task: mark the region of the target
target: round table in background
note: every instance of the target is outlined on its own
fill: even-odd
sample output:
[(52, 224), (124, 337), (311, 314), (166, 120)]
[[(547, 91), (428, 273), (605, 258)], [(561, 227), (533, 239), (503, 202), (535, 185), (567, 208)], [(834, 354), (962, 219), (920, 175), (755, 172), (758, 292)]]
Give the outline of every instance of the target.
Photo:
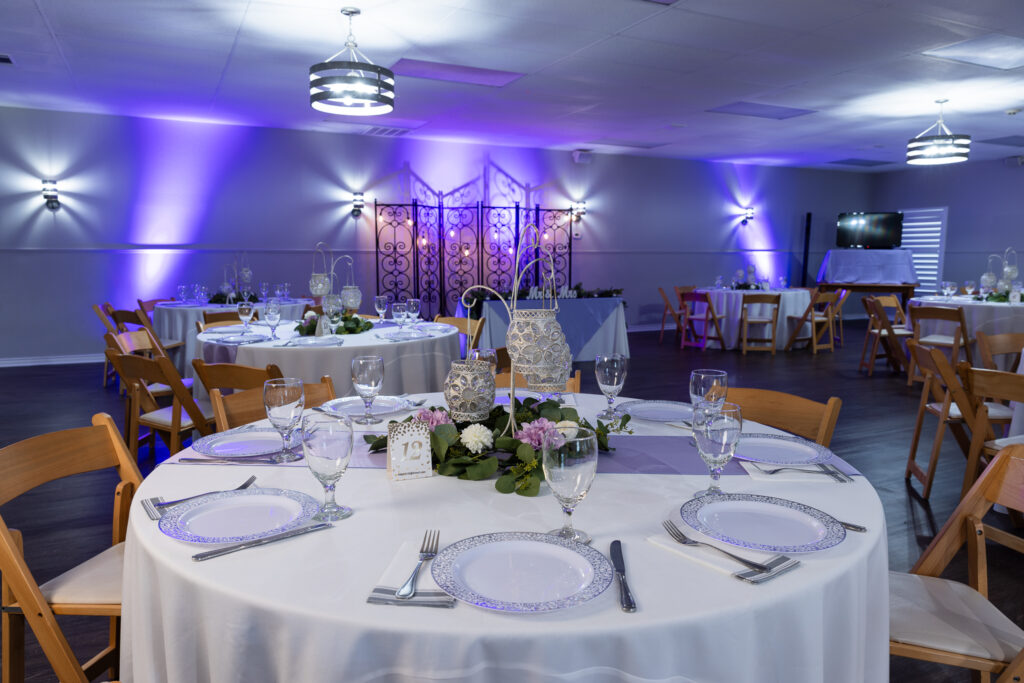
[[(787, 316), (802, 316), (810, 303), (810, 291), (806, 289), (791, 288), (782, 290), (775, 289), (767, 290), (702, 289), (697, 291), (707, 292), (713, 303), (727, 348), (734, 349), (740, 346), (742, 302), (744, 294), (781, 294), (776, 331), (776, 349), (784, 348), (791, 332)], [(766, 304), (751, 305), (751, 314), (757, 317), (770, 317), (770, 306)], [(764, 328), (759, 326), (756, 336), (768, 336), (760, 334)]]
[[(361, 334), (339, 335), (342, 346), (283, 346), (284, 342), (298, 337), (293, 324), (278, 328), (276, 341), (239, 345), (221, 344), (219, 334), (203, 333), (197, 337), (201, 347), (200, 357), (209, 362), (231, 362), (261, 368), (271, 363), (276, 364), (286, 377), (297, 377), (308, 382), (319, 382), (323, 375), (331, 375), (338, 397), (353, 393), (351, 378), (351, 362), (354, 357), (364, 355), (378, 355), (383, 358), (385, 374), (381, 395), (388, 395), (441, 391), (452, 361), (459, 359), (459, 332), (454, 326), (445, 326), (446, 332), (431, 331), (426, 338), (393, 343), (377, 336), (380, 331), (395, 332), (393, 324), (375, 328)], [(254, 331), (269, 334), (269, 327), (255, 324)], [(434, 331), (436, 323), (427, 323)]]
[[(191, 364), (192, 359), (198, 357), (196, 322), (202, 322), (204, 312), (221, 312), (233, 310), (237, 307), (233, 304), (207, 304), (197, 305), (175, 302), (163, 302), (155, 305), (153, 313), (153, 327), (159, 337), (184, 341), (183, 353), (173, 355), (177, 368), (183, 377), (193, 377), (193, 370)], [(313, 304), (313, 299), (282, 299), (282, 319), (296, 320), (301, 316), (306, 305)], [(261, 302), (256, 304), (257, 311), (262, 311), (265, 304)]]
[[(975, 340), (979, 331), (989, 335), (1008, 333), (1024, 333), (1024, 305), (1004, 303), (977, 301), (965, 295), (948, 298), (944, 296), (927, 296), (915, 297), (910, 300), (910, 306), (922, 306), (956, 307), (963, 310), (966, 333), (969, 339)], [(922, 336), (933, 334), (952, 334), (951, 329), (943, 329), (943, 324), (939, 321), (922, 321)], [(980, 366), (981, 362), (976, 350), (976, 344), (972, 344), (971, 351), (974, 364)], [(910, 325), (910, 317), (908, 309), (908, 328)]]
[[(888, 566), (884, 513), (875, 489), (861, 475), (848, 485), (822, 480), (761, 482), (747, 475), (722, 476), (723, 490), (767, 494), (798, 501), (869, 528), (824, 551), (799, 555), (802, 566), (767, 583), (754, 586), (646, 539), (664, 535), (661, 519), (679, 519), (679, 506), (708, 484), (708, 475), (600, 473), (573, 517), (577, 525), (594, 536), (592, 547), (606, 554), (611, 540), (622, 540), (629, 582), (639, 608), (634, 614), (622, 613), (615, 584), (589, 602), (570, 609), (536, 614), (499, 613), (460, 603), (453, 609), (368, 604), (365, 600), (404, 542), (416, 549), (426, 529), (439, 529), (441, 548), (469, 536), (502, 531), (546, 531), (560, 523), (559, 506), (545, 485), (536, 499), (497, 493), (493, 481), (466, 481), (442, 476), (393, 482), (384, 469), (350, 468), (337, 485), (337, 501), (352, 507), (355, 515), (324, 531), (202, 562), (190, 558), (205, 547), (180, 542), (162, 534), (141, 508), (141, 498), (159, 495), (169, 499), (234, 487), (252, 473), (260, 486), (294, 489), (322, 500), (322, 488), (302, 462), (284, 466), (162, 464), (143, 482), (133, 502), (125, 552), (121, 676), (124, 681), (195, 683), (202, 681), (464, 681), (717, 681), (856, 682), (885, 680), (888, 675)], [(634, 419), (635, 437), (688, 437), (677, 428)], [(599, 395), (574, 395), (579, 413), (591, 419), (606, 402)], [(435, 393), (425, 405), (445, 405)], [(357, 433), (357, 454), (368, 447)], [(412, 570), (416, 557), (399, 557)], [(770, 431), (748, 422), (747, 431)]]

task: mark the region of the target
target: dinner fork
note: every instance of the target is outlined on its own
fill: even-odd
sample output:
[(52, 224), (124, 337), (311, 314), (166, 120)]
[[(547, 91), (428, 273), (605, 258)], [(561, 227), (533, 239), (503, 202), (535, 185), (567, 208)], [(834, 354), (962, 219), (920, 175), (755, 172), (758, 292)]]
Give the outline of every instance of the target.
[[(141, 503), (145, 511), (150, 518), (154, 520), (159, 520), (163, 515), (165, 509), (178, 503), (182, 502), (210, 494), (208, 493), (202, 493), (188, 498), (165, 502), (159, 497), (143, 499)], [(236, 490), (241, 490), (249, 487), (254, 482), (257, 476), (253, 475), (239, 486)]]
[(403, 586), (396, 591), (395, 597), (404, 600), (411, 599), (415, 593), (418, 574), (424, 562), (433, 559), (437, 554), (439, 538), (439, 530), (427, 530), (420, 548), (419, 556), (419, 560), (415, 568)]
[(769, 566), (741, 557), (714, 545), (694, 540), (689, 538), (671, 521), (665, 519), (663, 526), (670, 536), (677, 542), (683, 545), (692, 546), (704, 546), (716, 550), (725, 555), (739, 562), (749, 568), (759, 572), (768, 572), (772, 570)]
[[(153, 504), (157, 507), (162, 508), (169, 507), (214, 493), (220, 493), (218, 492), (206, 492), (180, 499), (169, 501), (164, 501)], [(247, 488), (256, 481), (256, 476), (252, 475), (244, 482), (233, 490), (242, 490)]]
[(812, 474), (825, 475), (841, 483), (847, 483), (846, 479), (840, 479), (830, 471), (823, 469), (815, 469), (813, 470), (795, 466), (784, 466), (767, 469), (755, 463), (751, 463), (759, 471), (767, 475), (773, 475), (783, 471), (790, 470)]

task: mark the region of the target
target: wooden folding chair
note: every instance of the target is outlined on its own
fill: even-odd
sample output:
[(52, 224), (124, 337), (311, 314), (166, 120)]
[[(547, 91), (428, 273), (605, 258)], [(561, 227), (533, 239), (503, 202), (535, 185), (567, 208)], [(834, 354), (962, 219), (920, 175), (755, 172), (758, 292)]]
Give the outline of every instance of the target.
[(978, 330), (976, 334), (977, 345), (983, 368), (995, 370), (1000, 369), (996, 361), (997, 356), (1010, 356), (1006, 369), (1010, 372), (1017, 372), (1024, 349), (1024, 333), (1007, 333), (990, 335)]
[[(969, 423), (971, 438), (961, 495), (965, 495), (978, 476), (980, 470), (984, 468), (986, 461), (1007, 446), (1024, 444), (1024, 435), (997, 438), (992, 426), (994, 413), (992, 401), (1005, 401), (1024, 402), (1024, 375), (972, 367), (967, 361), (958, 364), (957, 373), (973, 409)], [(994, 405), (1005, 407), (1000, 403)]]
[[(909, 310), (910, 319), (913, 330), (913, 339), (923, 346), (931, 348), (943, 348), (949, 351), (951, 364), (959, 363), (959, 355), (962, 348), (967, 362), (972, 363), (970, 345), (974, 342), (969, 338), (962, 308), (958, 307), (930, 306), (912, 306)], [(947, 329), (926, 335), (922, 334), (921, 323), (925, 321), (933, 321), (940, 325), (944, 325)], [(908, 386), (914, 382), (923, 380), (923, 376), (916, 370), (913, 357), (908, 367)]]
[(115, 309), (111, 303), (107, 302), (102, 305), (103, 311), (114, 324), (118, 332), (124, 332), (139, 329), (141, 324), (135, 311), (127, 309)]
[[(225, 311), (203, 311), (203, 322), (208, 325), (212, 323), (221, 322), (231, 322), (235, 324), (242, 324), (237, 312), (233, 310), (227, 310)], [(254, 321), (259, 319), (258, 314), (258, 310), (254, 309), (252, 320)]]
[[(100, 305), (94, 304), (92, 308), (94, 312), (104, 326), (106, 332), (117, 335), (119, 330)], [(105, 388), (108, 384), (110, 380), (116, 378), (116, 373), (104, 355), (103, 382), (102, 386)]]
[[(787, 321), (790, 325), (795, 324), (785, 347), (787, 351), (791, 350), (794, 344), (798, 342), (807, 342), (814, 355), (821, 349), (827, 349), (834, 352), (835, 329), (834, 322), (836, 306), (839, 296), (837, 292), (818, 292), (812, 295), (810, 303), (804, 313), (799, 316), (787, 315)], [(805, 326), (809, 328), (809, 332), (805, 337), (802, 333)], [(828, 342), (823, 342), (823, 338)]]
[[(995, 503), (1016, 511), (1024, 510), (1024, 445), (1001, 450), (986, 472), (968, 491), (940, 531), (908, 573), (889, 572), (890, 610), (890, 654), (999, 674), (997, 683), (1020, 681), (1024, 675), (1024, 631), (989, 601), (986, 550), (987, 541), (992, 541), (1019, 552), (1024, 552), (1024, 539), (986, 524), (982, 520)], [(941, 578), (942, 573), (963, 545), (967, 546), (968, 584)]]
[(507, 349), (507, 347), (499, 347), (495, 349), (497, 361), (496, 372), (505, 372), (511, 370), (511, 359)]
[(208, 323), (197, 320), (195, 323), (197, 334), (200, 334), (207, 330), (212, 328), (233, 326), (241, 324), (240, 320), (226, 320)]
[[(42, 484), (76, 474), (114, 468), (120, 480), (114, 491), (113, 546), (40, 586), (24, 559), (22, 533), (10, 528), (0, 515), (0, 594), (2, 641), (2, 678), (4, 682), (24, 680), (24, 639), (26, 622), (34, 634), (59, 681), (84, 683), (107, 671), (109, 676), (116, 677), (118, 667), (124, 542), (132, 497), (143, 478), (109, 415), (98, 413), (92, 419), (92, 426), (72, 429), (36, 436), (0, 449), (0, 506)], [(108, 646), (85, 664), (80, 664), (56, 619), (56, 615), (80, 615), (105, 617), (110, 621)]]
[[(940, 350), (925, 348), (913, 340), (908, 340), (907, 345), (916, 365), (925, 376), (905, 471), (905, 479), (909, 481), (912, 476), (918, 479), (922, 486), (921, 496), (925, 499), (929, 498), (946, 429), (951, 431), (965, 456), (969, 458), (970, 438), (965, 429), (966, 422), (975, 412), (975, 408), (951, 365)], [(939, 419), (927, 468), (923, 469), (915, 462), (924, 418), (927, 413)], [(993, 402), (986, 402), (991, 421), (1006, 425), (1012, 418), (1012, 410), (1007, 406)]]
[(147, 300), (137, 299), (138, 309), (144, 311), (147, 315), (147, 317), (151, 319), (152, 314), (155, 309), (156, 304), (164, 302), (171, 302), (175, 300), (172, 298), (158, 298)]
[[(225, 395), (216, 387), (210, 391), (211, 402), (218, 432), (254, 422), (267, 418), (266, 409), (263, 398), (263, 390), (262, 386)], [(304, 407), (308, 409), (319, 406), (337, 397), (331, 377), (324, 375), (319, 383), (303, 382), (304, 396)]]
[[(876, 297), (863, 297), (861, 301), (868, 316), (868, 325), (858, 371), (866, 369), (869, 377), (873, 375), (873, 370), (878, 359), (885, 359), (895, 372), (900, 372), (904, 366), (905, 356), (902, 351), (902, 340), (912, 337), (912, 331), (906, 328), (906, 320), (899, 303), (899, 299), (893, 295), (884, 295)], [(894, 318), (890, 320), (888, 310), (894, 309)], [(878, 355), (881, 348), (882, 354)]]
[(697, 287), (695, 286), (674, 286), (673, 288), (676, 295), (679, 308), (683, 308), (682, 294), (685, 293), (696, 291)]
[(838, 397), (830, 397), (827, 403), (821, 403), (795, 395), (771, 390), (750, 388), (728, 387), (726, 401), (740, 405), (742, 418), (771, 426), (813, 441), (828, 448), (831, 440), (842, 404)]
[(677, 308), (672, 303), (663, 288), (659, 287), (658, 290), (664, 302), (665, 307), (661, 327), (661, 332), (659, 336), (659, 345), (663, 340), (666, 320), (670, 314), (676, 325), (677, 333), (683, 333), (684, 330), (682, 321), (680, 317), (681, 309), (683, 308), (682, 297), (683, 292), (677, 290), (677, 296), (680, 300)]
[[(741, 330), (740, 328), (742, 354), (746, 355), (747, 351), (768, 351), (774, 356), (776, 352), (776, 336), (778, 312), (781, 300), (781, 294), (745, 293), (742, 298), (741, 309)], [(765, 333), (769, 336), (755, 337), (750, 336), (749, 325), (759, 325), (766, 326)], [(762, 314), (752, 314), (748, 306), (763, 306), (764, 304), (770, 306), (770, 314), (766, 316)]]
[[(140, 427), (145, 427), (156, 432), (166, 444), (172, 455), (182, 449), (182, 435), (195, 430), (204, 436), (212, 433), (213, 412), (208, 402), (195, 400), (185, 385), (170, 359), (166, 355), (155, 356), (151, 359), (129, 354), (120, 354), (108, 347), (106, 354), (122, 378), (129, 383), (131, 406), (126, 438), (133, 456), (137, 456)], [(170, 386), (173, 397), (172, 406), (160, 407), (147, 387), (155, 383), (164, 384)]]
[(843, 318), (842, 313), (843, 307), (851, 292), (849, 289), (840, 289), (838, 292), (839, 296), (835, 305), (834, 324), (834, 335), (833, 339), (835, 344), (842, 347), (844, 343)]
[[(679, 296), (681, 302), (682, 334), (681, 348), (696, 347), (705, 350), (711, 341), (717, 341), (722, 349), (726, 348), (720, 324), (720, 319), (715, 310), (713, 302), (706, 291), (681, 292)], [(713, 326), (714, 334), (710, 334)]]
[[(571, 374), (562, 393), (579, 393), (581, 384), (581, 371), (576, 370), (574, 374)], [(495, 375), (495, 385), (497, 389), (506, 389), (510, 387), (512, 377), (511, 372), (501, 372)], [(525, 376), (517, 372), (515, 382), (516, 388), (527, 388), (527, 380)]]
[(192, 359), (192, 365), (196, 374), (208, 393), (215, 389), (243, 390), (263, 387), (265, 381), (271, 379), (282, 378), (283, 374), (277, 364), (269, 364), (264, 368), (260, 368), (231, 363), (207, 363), (201, 359)]
[(164, 355), (168, 355), (167, 351), (176, 349), (184, 346), (186, 341), (169, 338), (162, 338), (156, 333), (149, 316), (142, 308), (136, 310), (137, 319), (139, 324), (149, 332), (151, 336), (163, 351)]
[(437, 315), (434, 319), (434, 322), (455, 326), (466, 339), (466, 351), (477, 348), (486, 317), (482, 317), (478, 319), (474, 319), (457, 317), (449, 317)]

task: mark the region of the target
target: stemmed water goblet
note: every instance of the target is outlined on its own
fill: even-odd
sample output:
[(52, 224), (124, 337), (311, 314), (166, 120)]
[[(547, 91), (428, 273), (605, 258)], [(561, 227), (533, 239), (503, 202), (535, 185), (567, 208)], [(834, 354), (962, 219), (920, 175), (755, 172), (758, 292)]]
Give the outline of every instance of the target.
[(351, 365), (351, 373), (353, 385), (357, 393), (364, 402), (365, 414), (353, 420), (356, 424), (365, 425), (376, 424), (383, 421), (379, 418), (374, 417), (371, 411), (371, 407), (374, 399), (380, 392), (384, 376), (384, 368), (382, 356), (358, 356), (353, 359)]
[(189, 287), (186, 285), (177, 285), (177, 300), (182, 303), (187, 303), (189, 295)]
[(384, 296), (374, 296), (374, 307), (381, 321), (383, 322), (385, 314), (387, 310), (388, 302), (388, 298), (385, 294)]
[(957, 288), (957, 283), (954, 281), (943, 281), (941, 285), (942, 289), (947, 301), (952, 301), (953, 294), (956, 294)]
[(407, 304), (396, 302), (391, 305), (392, 311), (392, 316), (400, 331), (404, 328), (407, 312)]
[(299, 425), (304, 407), (304, 390), (302, 380), (297, 378), (280, 378), (268, 380), (264, 383), (264, 403), (268, 419), (282, 437), (282, 451), (273, 457), (275, 462), (289, 462), (297, 460), (302, 457), (292, 450), (292, 436)]
[(255, 305), (246, 298), (244, 298), (238, 302), (236, 309), (239, 317), (243, 325), (243, 333), (249, 333), (249, 324), (253, 317), (255, 310)]
[(976, 282), (971, 280), (966, 280), (964, 283), (964, 287), (966, 294), (971, 295), (975, 294), (976, 286)]
[(335, 486), (346, 471), (351, 457), (353, 446), (353, 429), (349, 416), (341, 415), (310, 414), (302, 419), (302, 445), (306, 463), (312, 473), (324, 487), (325, 495), (324, 504), (312, 518), (317, 521), (337, 521), (351, 516), (353, 512), (351, 508), (337, 504), (335, 498)]
[(259, 284), (260, 300), (266, 302), (267, 300), (270, 289), (270, 283), (262, 280)]
[(721, 490), (718, 485), (722, 469), (732, 458), (739, 440), (742, 428), (742, 419), (740, 407), (731, 403), (715, 404), (704, 400), (694, 407), (693, 432), (698, 451), (702, 459), (708, 467), (711, 480), (709, 488), (696, 495), (707, 495), (720, 494)]
[(615, 399), (622, 389), (628, 370), (628, 358), (619, 353), (598, 355), (595, 362), (595, 374), (598, 385), (608, 402), (607, 409), (597, 414), (596, 418), (609, 420), (617, 418), (614, 406)]
[(324, 314), (327, 318), (331, 331), (332, 336), (336, 336), (336, 330), (342, 319), (344, 310), (340, 295), (331, 294), (323, 295), (322, 304), (322, 309)]
[(199, 284), (193, 284), (191, 289), (192, 293), (192, 302), (197, 305), (201, 304), (205, 302), (205, 298), (203, 295), (203, 286)]
[(276, 339), (276, 329), (281, 320), (281, 304), (278, 299), (272, 298), (266, 302), (264, 310), (264, 320), (271, 329), (272, 339)]
[(563, 527), (547, 533), (581, 543), (590, 543), (590, 535), (573, 527), (572, 514), (577, 506), (586, 496), (596, 475), (598, 451), (596, 434), (592, 430), (580, 427), (553, 428), (544, 434), (542, 445), (542, 469), (553, 494), (560, 504), (563, 512)]
[(411, 298), (406, 300), (407, 321), (408, 319), (409, 324), (413, 324), (419, 321), (421, 302), (419, 298)]
[(720, 407), (725, 401), (728, 385), (728, 373), (722, 370), (710, 369), (699, 369), (691, 372), (689, 390), (691, 403), (694, 408), (704, 400)]

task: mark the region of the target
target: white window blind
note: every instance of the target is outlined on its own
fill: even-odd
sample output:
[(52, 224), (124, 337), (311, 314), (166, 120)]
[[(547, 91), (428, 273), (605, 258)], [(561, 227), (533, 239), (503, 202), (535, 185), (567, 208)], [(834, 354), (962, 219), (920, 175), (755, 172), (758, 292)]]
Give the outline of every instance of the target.
[(910, 249), (919, 284), (918, 291), (940, 292), (942, 279), (946, 228), (948, 207), (903, 209), (902, 247)]

